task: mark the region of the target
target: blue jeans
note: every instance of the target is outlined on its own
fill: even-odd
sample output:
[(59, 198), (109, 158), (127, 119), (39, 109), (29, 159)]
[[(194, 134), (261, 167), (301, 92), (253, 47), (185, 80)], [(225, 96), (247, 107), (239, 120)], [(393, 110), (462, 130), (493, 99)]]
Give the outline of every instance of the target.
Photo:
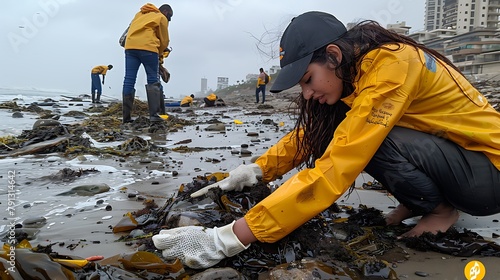
[(256, 103), (259, 103), (259, 92), (262, 92), (262, 103), (266, 102), (265, 101), (265, 91), (266, 85), (260, 85), (260, 86), (256, 88)]
[(125, 74), (123, 86), (123, 95), (129, 95), (134, 94), (135, 90), (135, 85), (138, 71), (141, 64), (143, 65), (146, 73), (147, 79), (147, 84), (153, 84), (159, 82), (159, 57), (157, 53), (143, 50), (125, 50)]
[(101, 83), (100, 79), (99, 74), (91, 74), (91, 93), (94, 94), (96, 90), (97, 92), (97, 94), (100, 95), (102, 91)]

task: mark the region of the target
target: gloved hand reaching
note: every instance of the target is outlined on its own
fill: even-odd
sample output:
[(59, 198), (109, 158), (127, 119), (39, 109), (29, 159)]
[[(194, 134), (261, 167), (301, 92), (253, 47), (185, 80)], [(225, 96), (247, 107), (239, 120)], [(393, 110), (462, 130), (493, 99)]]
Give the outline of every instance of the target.
[(163, 256), (168, 259), (178, 258), (184, 264), (194, 269), (207, 268), (216, 264), (224, 258), (233, 256), (248, 248), (250, 245), (245, 246), (239, 241), (238, 237), (234, 234), (233, 227), (235, 220), (231, 224), (218, 228), (207, 228), (199, 226), (190, 226), (182, 227), (166, 230), (161, 230), (159, 234), (153, 236), (152, 240), (157, 249), (163, 250)]
[(240, 165), (235, 169), (229, 172), (229, 176), (219, 182), (212, 184), (201, 189), (191, 194), (191, 197), (197, 197), (203, 195), (207, 193), (209, 189), (219, 186), (223, 191), (229, 191), (233, 190), (240, 191), (247, 186), (251, 186), (255, 185), (262, 176), (262, 171), (259, 165), (253, 163), (248, 165)]

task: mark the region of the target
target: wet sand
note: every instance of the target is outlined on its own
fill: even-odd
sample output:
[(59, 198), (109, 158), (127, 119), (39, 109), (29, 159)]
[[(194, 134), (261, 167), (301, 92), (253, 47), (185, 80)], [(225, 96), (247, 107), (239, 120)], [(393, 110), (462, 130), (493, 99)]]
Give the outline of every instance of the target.
[[(169, 196), (173, 194), (181, 184), (190, 182), (194, 176), (219, 171), (229, 171), (241, 164), (249, 163), (253, 157), (260, 155), (287, 132), (292, 126), (291, 120), (283, 115), (260, 109), (248, 97), (249, 105), (244, 107), (210, 108), (196, 108), (193, 113), (182, 112), (177, 114), (182, 118), (205, 119), (219, 119), (226, 124), (226, 133), (204, 131), (207, 124), (186, 127), (178, 132), (170, 133), (164, 137), (152, 136), (156, 144), (174, 147), (173, 143), (187, 139), (193, 140), (185, 146), (211, 148), (200, 152), (156, 154), (152, 153), (143, 156), (129, 157), (124, 160), (114, 156), (85, 156), (86, 160), (76, 159), (67, 159), (58, 154), (48, 155), (24, 156), (16, 159), (0, 160), (0, 170), (5, 181), (9, 170), (15, 170), (17, 197), (16, 216), (18, 223), (29, 217), (46, 217), (47, 223), (41, 227), (35, 239), (30, 242), (34, 245), (56, 244), (52, 248), (60, 254), (84, 257), (96, 255), (110, 257), (121, 253), (134, 251), (138, 248), (115, 241), (123, 234), (113, 234), (111, 229), (125, 213), (143, 208), (143, 201), (128, 195), (132, 193), (152, 199), (161, 206)], [(464, 268), (470, 260), (480, 260), (486, 268), (486, 279), (500, 279), (499, 259), (494, 257), (479, 257), (463, 258), (432, 252), (419, 252), (408, 248), (409, 261), (395, 264), (393, 268), (401, 279), (420, 279), (424, 276), (429, 279), (467, 279), (464, 274)], [(366, 174), (361, 174), (356, 182), (356, 190), (348, 197), (343, 197), (338, 203), (356, 207), (361, 203), (381, 210), (386, 213), (398, 203), (394, 198), (382, 192), (361, 189), (362, 183), (373, 180)], [(500, 219), (500, 215), (476, 218), (462, 213), (456, 226), (477, 232), (490, 240), (493, 233), (500, 234), (500, 223), (494, 221)], [(56, 183), (44, 180), (43, 176), (55, 173), (65, 167), (76, 168), (97, 168), (101, 173), (86, 175), (70, 183)], [(112, 189), (108, 192), (89, 197), (75, 196), (56, 196), (76, 185), (107, 183)], [(284, 126), (277, 131), (259, 123), (264, 119), (271, 119), (277, 123), (284, 121)], [(241, 144), (249, 144), (247, 149), (253, 153), (248, 156), (232, 153), (233, 149), (239, 151)], [(272, 106), (281, 107), (285, 101), (270, 96), (267, 103)], [(1, 205), (6, 206), (7, 192), (3, 186), (0, 190)], [(259, 136), (253, 137), (247, 136), (248, 132), (257, 132)], [(243, 120), (243, 125), (235, 125), (234, 119)], [(139, 163), (144, 157), (150, 159), (145, 163)], [(290, 176), (274, 183), (279, 185)], [(112, 207), (111, 211), (105, 210), (108, 205)], [(416, 220), (406, 220), (410, 224)], [(499, 243), (499, 239), (491, 239)]]

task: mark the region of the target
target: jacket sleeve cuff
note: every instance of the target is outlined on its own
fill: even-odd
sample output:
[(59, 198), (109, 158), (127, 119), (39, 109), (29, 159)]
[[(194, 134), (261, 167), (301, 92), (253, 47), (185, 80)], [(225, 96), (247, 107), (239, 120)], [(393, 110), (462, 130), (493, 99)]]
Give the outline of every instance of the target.
[(226, 257), (231, 257), (247, 249), (250, 245), (245, 246), (239, 241), (238, 237), (234, 234), (233, 227), (235, 220), (229, 224), (219, 228), (215, 228), (214, 240), (217, 247), (223, 252)]

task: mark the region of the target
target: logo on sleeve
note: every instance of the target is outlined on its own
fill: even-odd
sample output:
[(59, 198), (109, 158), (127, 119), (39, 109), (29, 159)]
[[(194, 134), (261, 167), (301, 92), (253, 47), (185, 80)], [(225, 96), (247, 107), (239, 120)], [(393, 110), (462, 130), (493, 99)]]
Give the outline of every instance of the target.
[(426, 61), (425, 65), (428, 70), (434, 73), (437, 71), (436, 61), (434, 57), (426, 53), (424, 53), (424, 56)]

